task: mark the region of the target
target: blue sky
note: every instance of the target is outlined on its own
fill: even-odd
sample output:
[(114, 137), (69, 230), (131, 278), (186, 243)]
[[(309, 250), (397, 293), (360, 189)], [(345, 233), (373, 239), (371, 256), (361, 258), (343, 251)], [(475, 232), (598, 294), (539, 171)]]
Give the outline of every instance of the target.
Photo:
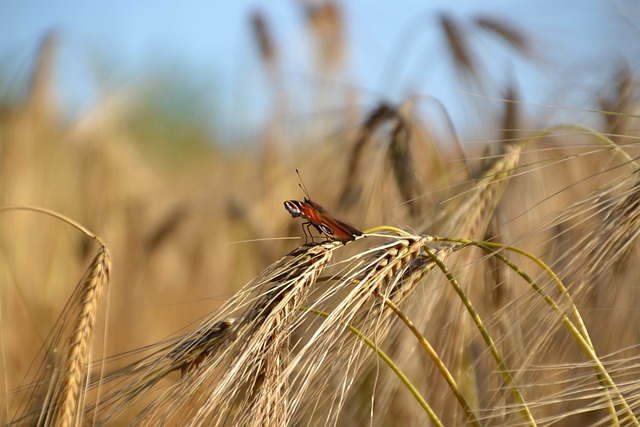
[[(211, 87), (217, 127), (244, 126), (233, 113), (235, 103), (241, 102), (257, 106), (247, 122), (257, 124), (270, 103), (248, 24), (250, 12), (260, 9), (270, 23), (282, 54), (285, 80), (313, 86), (317, 77), (309, 55), (308, 36), (300, 7), (292, 0), (257, 1), (253, 0), (161, 2), (115, 0), (105, 3), (70, 1), (45, 2), (32, 0), (18, 1), (0, 0), (0, 63), (12, 82), (28, 76), (43, 35), (54, 28), (61, 35), (61, 44), (56, 71), (58, 92), (69, 110), (80, 113), (96, 102), (96, 85), (107, 83), (108, 87), (138, 85), (160, 68), (174, 68), (185, 72), (177, 77), (192, 78), (204, 87)], [(531, 35), (538, 58), (535, 62), (522, 60), (488, 38), (483, 38), (478, 45), (489, 72), (503, 81), (514, 75), (527, 102), (588, 107), (586, 98), (613, 74), (615, 65), (626, 55), (632, 62), (639, 57), (640, 19), (636, 19), (640, 10), (633, 2), (593, 0), (427, 1), (405, 0), (379, 2), (351, 0), (342, 2), (347, 29), (348, 59), (344, 72), (334, 77), (336, 86), (355, 85), (374, 97), (380, 96), (397, 101), (416, 93), (434, 95), (443, 101), (460, 126), (464, 126), (464, 104), (474, 104), (474, 95), (458, 80), (449, 64), (435, 22), (436, 13), (446, 11), (463, 23), (479, 13), (501, 18)]]

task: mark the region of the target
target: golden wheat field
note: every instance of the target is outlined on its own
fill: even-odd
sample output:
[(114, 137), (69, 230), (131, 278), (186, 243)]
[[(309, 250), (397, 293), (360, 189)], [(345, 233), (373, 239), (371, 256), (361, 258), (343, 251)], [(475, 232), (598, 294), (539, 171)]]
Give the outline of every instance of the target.
[[(553, 106), (542, 106), (543, 115), (527, 115), (515, 80), (495, 82), (479, 69), (466, 29), (453, 15), (441, 13), (436, 20), (451, 66), (467, 92), (480, 94), (472, 104), (483, 121), (477, 138), (462, 138), (438, 100), (416, 92), (397, 102), (376, 101), (362, 107), (357, 89), (349, 85), (318, 89), (314, 113), (301, 120), (295, 114), (296, 94), (287, 90), (278, 41), (266, 16), (257, 11), (248, 21), (266, 84), (272, 89), (270, 115), (250, 143), (231, 145), (214, 140), (194, 124), (183, 123), (181, 145), (158, 141), (159, 117), (121, 101), (124, 94), (107, 93), (91, 111), (71, 121), (59, 113), (51, 71), (60, 37), (45, 36), (24, 94), (1, 99), (0, 126), (0, 424), (22, 426), (128, 425), (217, 426), (640, 426), (640, 211), (637, 64), (609, 63), (610, 77), (592, 99), (596, 106), (571, 107), (591, 116), (589, 123), (555, 119)], [(301, 19), (308, 27), (317, 76), (333, 76), (349, 54), (349, 34), (341, 3), (325, 2), (313, 7), (300, 1)], [(483, 16), (472, 23), (518, 55), (531, 55), (533, 40), (527, 32), (498, 19)], [(283, 201), (305, 199), (303, 186), (311, 199), (337, 215), (322, 212), (307, 229), (283, 207)], [(364, 233), (346, 244), (334, 238), (345, 232), (331, 218), (340, 218)], [(326, 97), (341, 101), (338, 109), (326, 112)]]

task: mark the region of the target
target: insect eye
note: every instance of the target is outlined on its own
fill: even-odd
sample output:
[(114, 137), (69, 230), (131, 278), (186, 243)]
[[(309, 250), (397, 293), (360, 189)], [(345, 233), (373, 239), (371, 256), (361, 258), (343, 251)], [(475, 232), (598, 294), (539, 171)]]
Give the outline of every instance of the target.
[(329, 227), (323, 223), (319, 225), (319, 227), (323, 233), (327, 234), (328, 235), (333, 235), (334, 233), (334, 231)]

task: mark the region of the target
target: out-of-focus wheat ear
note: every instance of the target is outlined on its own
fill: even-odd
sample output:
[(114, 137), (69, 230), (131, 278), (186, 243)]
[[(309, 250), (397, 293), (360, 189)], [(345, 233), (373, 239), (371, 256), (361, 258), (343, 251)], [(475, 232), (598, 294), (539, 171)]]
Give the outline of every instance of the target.
[(519, 161), (523, 144), (517, 141), (504, 144), (502, 155), (493, 159), (475, 181), (473, 188), (460, 205), (456, 207), (454, 213), (449, 213), (442, 235), (451, 235), (466, 236), (471, 239), (478, 238), (484, 235), (490, 219), (501, 200), (504, 191)]
[(392, 131), (388, 149), (389, 161), (401, 196), (408, 206), (412, 218), (416, 220), (422, 217), (422, 211), (419, 201), (419, 195), (421, 194), (422, 188), (417, 178), (418, 174), (415, 165), (415, 157), (412, 152), (411, 146), (412, 140), (411, 129), (403, 115), (401, 110), (396, 116)]
[(42, 42), (40, 49), (37, 63), (30, 83), (29, 108), (35, 115), (36, 124), (43, 120), (46, 124), (51, 118), (54, 106), (54, 98), (51, 80), (54, 59), (58, 42), (58, 36), (54, 31), (45, 36)]
[(393, 118), (397, 116), (397, 108), (383, 102), (378, 105), (368, 116), (360, 127), (349, 156), (347, 170), (347, 176), (343, 183), (343, 187), (340, 193), (339, 202), (339, 208), (342, 210), (346, 209), (355, 204), (359, 199), (361, 191), (361, 186), (357, 178), (358, 174), (361, 173), (361, 164), (365, 150), (370, 142), (375, 131), (385, 123)]
[(600, 99), (600, 106), (605, 119), (606, 127), (606, 132), (615, 143), (620, 144), (624, 143), (623, 136), (632, 133), (634, 128), (638, 128), (633, 124), (637, 122), (637, 85), (634, 75), (626, 64), (618, 73), (614, 93), (611, 97)]
[(266, 68), (269, 72), (273, 72), (278, 60), (278, 55), (269, 26), (263, 13), (258, 10), (254, 10), (251, 15), (251, 29), (258, 48), (258, 52)]
[[(281, 163), (281, 154), (278, 149), (277, 143), (281, 138), (279, 121), (288, 114), (289, 102), (286, 84), (281, 71), (280, 56), (272, 28), (264, 13), (260, 10), (253, 10), (250, 23), (253, 37), (266, 75), (271, 89), (275, 95), (270, 111), (271, 118), (261, 140), (260, 166), (258, 170), (260, 175), (256, 181), (260, 183), (271, 182), (275, 179), (275, 174), (280, 176), (279, 167)], [(269, 191), (258, 191), (262, 194), (267, 194)]]
[(517, 89), (512, 81), (510, 81), (503, 96), (504, 102), (504, 111), (502, 121), (502, 142), (516, 142), (519, 136), (520, 122), (519, 116), (520, 112), (518, 106), (519, 97)]
[(313, 2), (304, 2), (307, 19), (318, 43), (318, 50), (320, 57), (320, 63), (326, 73), (339, 68), (343, 62), (345, 55), (345, 48), (346, 44), (343, 20), (341, 11), (337, 2), (331, 1), (325, 1), (315, 5)]
[[(518, 105), (517, 101), (518, 97), (517, 91), (512, 82), (510, 82), (503, 97), (504, 101), (504, 107), (502, 121), (502, 141), (509, 143), (518, 143), (519, 116)], [(483, 296), (489, 296), (488, 302), (494, 307), (493, 312), (502, 307), (502, 302), (506, 298), (503, 294), (507, 288), (504, 284), (508, 283), (505, 276), (509, 274), (502, 263), (498, 262), (493, 256), (488, 259), (491, 274), (494, 278), (491, 288), (479, 289), (478, 297), (484, 299)], [(488, 241), (498, 239), (501, 241), (509, 241), (505, 234), (509, 231), (500, 224), (506, 219), (502, 217), (499, 207), (496, 205), (496, 211), (491, 214), (483, 240)], [(476, 299), (474, 294), (472, 300)]]
[(632, 174), (621, 181), (617, 181), (565, 209), (555, 216), (550, 224), (561, 230), (570, 219), (581, 215), (593, 221), (593, 225), (587, 223), (588, 231), (565, 247), (555, 264), (559, 276), (566, 277), (566, 281), (571, 284), (572, 295), (578, 300), (586, 290), (593, 294), (587, 297), (590, 303), (595, 303), (600, 292), (604, 295), (614, 296), (620, 289), (599, 286), (600, 281), (605, 279), (607, 283), (619, 284), (611, 279), (615, 274), (625, 269), (633, 249), (637, 244), (637, 238), (640, 233), (640, 182), (637, 174)]
[(635, 175), (629, 177), (628, 182), (635, 181), (630, 189), (614, 198), (606, 201), (603, 221), (593, 232), (588, 235), (585, 241), (578, 242), (568, 253), (567, 270), (563, 272), (569, 276), (576, 287), (572, 290), (574, 295), (582, 292), (587, 289), (591, 295), (587, 298), (593, 303), (601, 298), (609, 299), (622, 290), (609, 287), (603, 288), (597, 285), (603, 280), (609, 282), (618, 274), (624, 272), (629, 265), (629, 256), (633, 248), (637, 247), (637, 239), (640, 234), (640, 179)]
[(162, 219), (143, 239), (144, 251), (148, 254), (153, 252), (164, 242), (170, 239), (184, 222), (189, 213), (188, 207), (184, 205), (177, 205), (165, 215)]
[(469, 44), (467, 35), (465, 35), (460, 25), (456, 20), (446, 13), (439, 14), (439, 24), (442, 30), (445, 40), (446, 45), (449, 51), (455, 67), (462, 75), (470, 77), (476, 81), (480, 81), (479, 70), (477, 66), (477, 61)]
[(60, 408), (58, 416), (54, 419), (54, 425), (65, 426), (80, 425), (82, 409), (80, 406), (82, 389), (86, 377), (85, 368), (90, 355), (91, 343), (93, 336), (94, 327), (102, 294), (108, 283), (111, 266), (111, 259), (108, 249), (102, 246), (90, 266), (85, 280), (81, 283), (80, 296), (80, 308), (75, 321), (75, 326), (68, 343), (66, 362), (62, 379), (62, 385), (59, 401)]
[(625, 269), (625, 265), (629, 262), (629, 254), (638, 242), (636, 240), (640, 234), (640, 181), (636, 175), (636, 182), (633, 187), (619, 202), (614, 208), (605, 218), (605, 227), (599, 232), (602, 236), (602, 241), (607, 245), (606, 250), (606, 254), (603, 258), (604, 261), (610, 264), (614, 271), (620, 271)]
[(475, 25), (487, 32), (495, 35), (510, 46), (519, 53), (526, 56), (531, 56), (533, 52), (530, 41), (523, 31), (519, 30), (510, 24), (502, 20), (489, 16), (481, 16), (474, 18)]

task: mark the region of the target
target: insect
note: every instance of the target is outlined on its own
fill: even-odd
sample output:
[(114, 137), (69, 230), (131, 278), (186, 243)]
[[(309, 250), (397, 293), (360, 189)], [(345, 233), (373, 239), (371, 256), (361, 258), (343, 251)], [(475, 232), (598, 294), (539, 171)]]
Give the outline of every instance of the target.
[[(331, 217), (327, 211), (321, 206), (310, 200), (308, 192), (304, 186), (300, 184), (306, 196), (303, 201), (293, 200), (284, 201), (284, 208), (291, 214), (293, 218), (301, 217), (307, 220), (302, 226), (307, 229), (312, 226), (330, 239), (339, 241), (345, 244), (350, 241), (353, 241), (358, 236), (364, 235), (362, 232), (351, 225)], [(300, 173), (296, 171), (300, 178)]]

